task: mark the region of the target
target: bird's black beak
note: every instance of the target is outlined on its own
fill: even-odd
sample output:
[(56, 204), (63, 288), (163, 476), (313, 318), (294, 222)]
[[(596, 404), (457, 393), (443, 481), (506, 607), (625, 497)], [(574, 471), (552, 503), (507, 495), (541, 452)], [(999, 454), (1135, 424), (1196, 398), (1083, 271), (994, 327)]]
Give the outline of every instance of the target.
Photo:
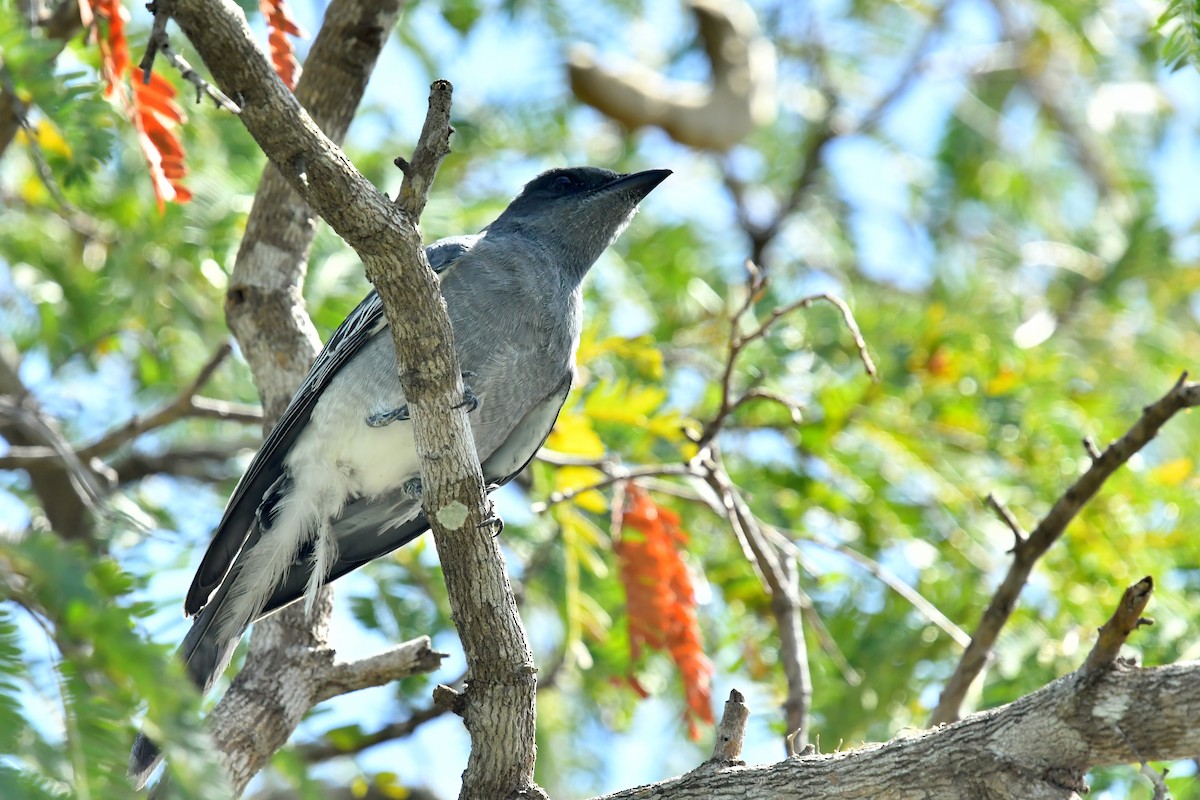
[(635, 196), (638, 202), (645, 197), (673, 172), (669, 169), (654, 169), (640, 172), (621, 175), (601, 187), (600, 191), (607, 193), (611, 191), (625, 193)]

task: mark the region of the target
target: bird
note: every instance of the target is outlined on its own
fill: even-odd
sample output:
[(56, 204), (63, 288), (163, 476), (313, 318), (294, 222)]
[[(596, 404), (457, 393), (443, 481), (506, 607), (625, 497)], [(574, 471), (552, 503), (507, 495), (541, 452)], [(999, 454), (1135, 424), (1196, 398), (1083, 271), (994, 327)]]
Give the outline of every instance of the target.
[[(302, 599), (310, 611), (321, 586), (417, 538), (430, 527), (422, 511), (418, 460), (388, 322), (378, 295), (373, 289), (333, 333), (275, 427), (271, 430), (234, 489), (186, 595), (184, 610), (194, 620), (178, 651), (189, 678), (203, 694), (212, 689), (250, 623)], [(550, 433), (572, 385), (583, 315), (582, 281), (594, 263), (630, 224), (642, 200), (672, 172), (662, 168), (624, 174), (597, 167), (552, 168), (531, 180), (494, 221), (478, 233), (439, 240), (425, 248), (429, 264), (437, 274), (467, 389), (463, 398), (488, 491), (509, 482), (527, 466)], [(136, 788), (142, 788), (161, 759), (159, 748), (142, 733), (132, 748), (129, 771)]]

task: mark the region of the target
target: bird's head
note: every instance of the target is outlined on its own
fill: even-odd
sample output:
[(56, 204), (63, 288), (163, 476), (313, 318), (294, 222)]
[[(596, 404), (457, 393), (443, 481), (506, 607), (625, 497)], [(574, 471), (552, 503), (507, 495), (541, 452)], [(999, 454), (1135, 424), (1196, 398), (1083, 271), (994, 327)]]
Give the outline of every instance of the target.
[(488, 232), (518, 231), (537, 240), (542, 246), (554, 249), (564, 269), (581, 279), (598, 257), (622, 232), (635, 214), (639, 203), (670, 174), (671, 170), (661, 169), (624, 174), (597, 167), (572, 167), (548, 170), (533, 179), (488, 228)]

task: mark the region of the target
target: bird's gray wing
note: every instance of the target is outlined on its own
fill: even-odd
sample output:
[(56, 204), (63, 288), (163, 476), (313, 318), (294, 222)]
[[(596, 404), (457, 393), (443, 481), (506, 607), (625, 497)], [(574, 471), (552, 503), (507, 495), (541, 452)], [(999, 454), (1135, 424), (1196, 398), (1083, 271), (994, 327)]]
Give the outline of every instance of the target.
[[(308, 421), (314, 406), (329, 382), (348, 361), (354, 357), (369, 340), (388, 327), (381, 300), (373, 289), (337, 329), (315, 361), (306, 379), (261, 447), (235, 489), (193, 580), (185, 602), (185, 613), (193, 616), (207, 603), (213, 591), (221, 584), (234, 560), (245, 544), (257, 514), (267, 515), (284, 496), (287, 486), (283, 460)], [(461, 258), (478, 241), (478, 236), (462, 236), (438, 241), (425, 249), (432, 268), (440, 274)]]
[[(330, 582), (347, 573), (408, 543), (428, 530), (428, 523), (420, 508), (420, 500), (398, 490), (389, 495), (371, 500), (360, 498), (348, 504), (333, 524), (333, 532), (338, 544), (338, 556), (326, 581)], [(501, 446), (485, 458), (482, 464), (483, 479), (490, 490), (510, 481), (526, 467), (549, 435), (571, 387), (572, 374), (568, 372), (550, 394), (531, 408), (517, 424)], [(303, 596), (313, 566), (311, 542), (301, 550), (281, 583), (268, 601), (263, 613), (269, 613), (290, 603)]]
[(501, 486), (512, 480), (529, 464), (552, 430), (571, 387), (572, 374), (569, 370), (552, 392), (543, 400), (528, 411), (501, 446), (484, 459), (481, 466), (485, 482), (490, 486)]

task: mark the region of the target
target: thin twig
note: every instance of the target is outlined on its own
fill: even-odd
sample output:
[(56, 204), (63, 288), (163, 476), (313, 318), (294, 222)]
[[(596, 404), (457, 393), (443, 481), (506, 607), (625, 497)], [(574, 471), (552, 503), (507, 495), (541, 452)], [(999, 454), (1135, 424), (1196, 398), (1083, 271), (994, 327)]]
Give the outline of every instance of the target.
[(127, 484), (154, 475), (162, 474), (187, 477), (210, 482), (216, 482), (236, 476), (228, 461), (240, 452), (253, 451), (261, 444), (261, 439), (185, 446), (154, 453), (133, 451), (108, 464), (117, 476), (118, 484)]
[(726, 702), (721, 719), (716, 731), (713, 754), (710, 761), (723, 764), (742, 763), (740, 759), (750, 708), (744, 703), (745, 698), (738, 690), (732, 689)]
[(1003, 502), (998, 499), (993, 493), (989, 493), (986, 498), (987, 505), (992, 508), (1013, 534), (1015, 541), (1014, 548), (1021, 546), (1025, 540), (1029, 537), (1015, 517)]
[(794, 425), (799, 425), (803, 422), (801, 406), (793, 400), (785, 396), (760, 387), (754, 387), (736, 400), (732, 405), (729, 411), (730, 416), (742, 407), (755, 400), (765, 400), (779, 405), (789, 412), (791, 420)]
[(449, 140), (455, 129), (449, 123), (453, 88), (448, 80), (437, 80), (430, 86), (429, 109), (410, 163), (399, 158), (395, 161), (404, 174), (401, 188), (395, 201), (411, 219), (416, 220), (421, 216), (439, 165), (450, 152)]
[(405, 719), (387, 724), (376, 730), (362, 735), (342, 746), (327, 740), (310, 744), (299, 745), (296, 749), (301, 759), (308, 763), (321, 762), (336, 758), (355, 755), (376, 746), (411, 736), (424, 724), (445, 715), (449, 709), (432, 704), (414, 711)]
[(1115, 662), (1120, 650), (1132, 632), (1143, 625), (1154, 624), (1141, 616), (1150, 600), (1154, 585), (1152, 577), (1148, 576), (1126, 589), (1118, 606), (1107, 622), (1099, 629), (1097, 641), (1087, 657), (1082, 669), (1087, 672), (1108, 668)]
[(191, 415), (209, 416), (219, 415), (226, 410), (229, 416), (248, 413), (245, 407), (223, 407), (218, 401), (198, 402), (197, 393), (232, 351), (230, 343), (226, 341), (217, 348), (192, 381), (176, 398), (163, 408), (145, 418), (133, 417), (120, 427), (109, 432), (93, 443), (79, 450), (81, 457), (90, 458), (111, 452), (126, 442), (144, 433)]
[[(141, 435), (184, 418), (194, 417), (256, 423), (262, 420), (262, 413), (256, 407), (196, 396), (197, 392), (231, 352), (230, 344), (224, 343), (217, 349), (192, 382), (168, 404), (146, 417), (135, 416), (90, 444), (73, 449), (67, 446), (73, 458), (84, 463), (108, 454)], [(57, 446), (51, 447), (28, 446), (10, 448), (8, 453), (0, 458), (0, 469), (27, 469), (45, 466), (49, 462), (64, 459), (63, 449)]]
[(139, 65), (143, 73), (143, 83), (150, 83), (151, 69), (156, 54), (160, 53), (180, 74), (183, 79), (193, 84), (196, 90), (196, 103), (200, 102), (203, 96), (208, 96), (218, 108), (237, 114), (241, 114), (241, 107), (218, 88), (204, 80), (186, 60), (172, 49), (169, 39), (165, 32), (167, 16), (156, 12), (154, 26), (148, 44), (146, 53)]
[(535, 514), (543, 513), (552, 506), (569, 501), (587, 492), (604, 488), (617, 483), (645, 477), (674, 476), (701, 477), (702, 472), (698, 467), (680, 464), (665, 464), (628, 468), (607, 462), (591, 463), (587, 466), (593, 466), (605, 472), (605, 477), (591, 484), (566, 490), (554, 492), (544, 500), (531, 505), (531, 511)]
[(793, 545), (802, 540), (845, 556), (875, 577), (886, 586), (904, 599), (922, 616), (945, 633), (960, 646), (965, 648), (970, 644), (971, 638), (966, 632), (947, 617), (930, 601), (877, 561), (843, 544), (827, 540), (817, 535), (808, 534), (803, 537), (789, 537)]
[(862, 674), (851, 665), (824, 622), (811, 598), (803, 589), (799, 589), (800, 608), (804, 621), (817, 638), (817, 644), (838, 670), (847, 685), (854, 688), (862, 684)]
[(785, 704), (786, 748), (789, 753), (796, 742), (802, 745), (807, 741), (808, 716), (811, 705), (812, 686), (806, 646), (803, 635), (801, 605), (795, 554), (784, 546), (779, 535), (772, 540), (769, 527), (761, 525), (733, 484), (719, 459), (719, 455), (712, 448), (698, 460), (705, 470), (704, 480), (720, 498), (728, 521), (771, 598), (771, 609), (779, 631), (779, 656), (788, 686)]
[(1170, 792), (1164, 780), (1167, 774), (1166, 768), (1161, 773), (1145, 762), (1141, 762), (1139, 772), (1153, 785), (1153, 791), (1152, 800), (1170, 800)]
[(1200, 405), (1200, 383), (1188, 382), (1185, 371), (1171, 389), (1159, 400), (1144, 408), (1142, 416), (1123, 436), (1108, 447), (1058, 500), (1027, 538), (1014, 549), (1014, 558), (1007, 574), (995, 592), (966, 650), (941, 695), (938, 705), (931, 716), (931, 725), (956, 721), (962, 703), (971, 684), (983, 669), (1000, 631), (1015, 608), (1017, 599), (1035, 564), (1061, 536), (1068, 525), (1111, 475), (1154, 438), (1163, 425), (1181, 410)]
[[(716, 413), (696, 439), (696, 445), (702, 451), (713, 441), (732, 413), (747, 402), (746, 395), (734, 399), (732, 386), (736, 363), (746, 346), (767, 336), (773, 326), (781, 319), (799, 310), (808, 308), (818, 302), (828, 302), (839, 310), (847, 328), (851, 333), (864, 367), (873, 382), (879, 382), (878, 372), (869, 354), (865, 340), (851, 310), (842, 299), (831, 293), (821, 293), (805, 297), (785, 306), (775, 308), (757, 328), (744, 335), (739, 333), (743, 318), (751, 309), (755, 299), (765, 284), (761, 269), (747, 261), (747, 267), (751, 270), (747, 298), (739, 310), (733, 316), (727, 356), (720, 381), (722, 398)], [(748, 395), (782, 402), (794, 415), (798, 414), (798, 406), (757, 387), (749, 391)]]

